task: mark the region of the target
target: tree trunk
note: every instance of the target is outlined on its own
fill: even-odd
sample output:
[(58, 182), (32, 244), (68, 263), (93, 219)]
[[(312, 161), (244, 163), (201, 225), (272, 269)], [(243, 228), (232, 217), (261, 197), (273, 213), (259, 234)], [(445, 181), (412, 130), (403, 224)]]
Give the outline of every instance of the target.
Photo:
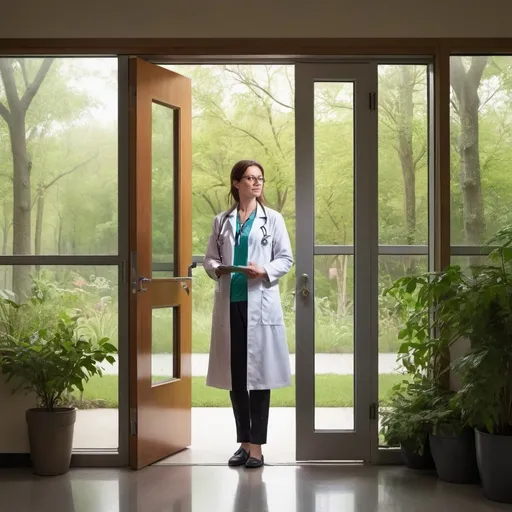
[(470, 245), (480, 245), (484, 242), (485, 232), (485, 216), (482, 191), (479, 146), (479, 112), (480, 100), (478, 94), (478, 90), (484, 70), (488, 61), (488, 57), (472, 57), (470, 68), (466, 73), (461, 57), (451, 58), (451, 83), (458, 101), (458, 108), (461, 128), (459, 143), (460, 167), (460, 178), (463, 206), (463, 219), (466, 242)]
[(415, 166), (413, 150), (413, 116), (414, 112), (413, 99), (414, 80), (412, 75), (410, 66), (400, 66), (400, 84), (398, 92), (398, 121), (397, 125), (398, 139), (398, 151), (402, 170), (402, 174), (404, 186), (404, 193), (406, 233), (407, 245), (414, 245), (416, 237), (416, 207), (415, 184)]
[[(27, 147), (26, 113), (46, 76), (53, 62), (53, 58), (44, 58), (33, 81), (29, 84), (25, 75), (25, 90), (21, 98), (19, 94), (19, 88), (16, 82), (14, 59), (0, 58), (0, 74), (3, 82), (8, 108), (0, 101), (0, 114), (5, 120), (9, 128), (13, 163), (13, 255), (31, 255), (31, 163)], [(30, 291), (30, 265), (18, 265), (13, 268), (12, 287), (18, 301), (22, 301)]]
[[(36, 207), (36, 217), (35, 238), (34, 242), (35, 254), (37, 255), (41, 254), (41, 246), (42, 230), (44, 207), (44, 203), (45, 199), (44, 194), (44, 190), (40, 190), (37, 196)], [(39, 272), (40, 266), (36, 264), (36, 271)]]
[(335, 257), (335, 261), (336, 275), (338, 295), (337, 314), (340, 317), (346, 316), (347, 310), (347, 279), (348, 255), (340, 255)]
[[(11, 111), (11, 119), (9, 126), (13, 162), (13, 255), (29, 255), (31, 251), (31, 194), (30, 183), (31, 163), (27, 148), (25, 132), (25, 112), (21, 108), (17, 111)], [(18, 265), (13, 267), (13, 290), (18, 300), (22, 300), (28, 293), (30, 289), (30, 265)]]
[(9, 207), (7, 202), (4, 202), (4, 208), (3, 206), (4, 211), (3, 214), (4, 220), (4, 224), (2, 228), (3, 232), (2, 249), (2, 255), (6, 255), (7, 253), (8, 240), (9, 236), (10, 224), (8, 219), (9, 217)]
[[(10, 224), (8, 219), (9, 213), (9, 206), (7, 202), (4, 202), (4, 213), (3, 211), (4, 219), (4, 224), (2, 228), (3, 233), (2, 246), (2, 255), (7, 255), (7, 249), (9, 236)], [(8, 286), (8, 269), (5, 265), (2, 270), (3, 276), (3, 283), (2, 288), (7, 290)]]
[(59, 213), (58, 229), (57, 236), (57, 252), (60, 256), (63, 252), (62, 247), (62, 237), (63, 225), (61, 217)]
[(479, 150), (478, 96), (475, 92), (474, 97), (464, 98), (468, 100), (461, 109), (461, 124), (463, 128), (461, 132), (460, 153), (461, 162), (460, 171), (460, 180), (464, 209), (464, 226), (468, 245), (479, 245), (484, 242), (485, 228), (484, 208), (481, 184), (481, 174)]

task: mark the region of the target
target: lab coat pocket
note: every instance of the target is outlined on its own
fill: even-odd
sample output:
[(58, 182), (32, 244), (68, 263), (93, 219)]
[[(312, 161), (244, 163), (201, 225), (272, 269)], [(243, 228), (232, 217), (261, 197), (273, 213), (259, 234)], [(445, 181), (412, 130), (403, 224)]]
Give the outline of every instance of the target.
[(262, 288), (262, 304), (261, 308), (262, 312), (262, 325), (284, 325), (283, 313), (279, 293), (279, 287), (276, 285), (269, 288)]

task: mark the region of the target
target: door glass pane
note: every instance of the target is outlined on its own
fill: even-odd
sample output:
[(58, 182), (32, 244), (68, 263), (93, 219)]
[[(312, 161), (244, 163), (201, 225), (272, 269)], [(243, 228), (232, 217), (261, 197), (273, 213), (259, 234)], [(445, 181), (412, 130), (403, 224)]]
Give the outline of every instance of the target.
[(315, 310), (315, 430), (353, 430), (354, 426), (354, 274), (354, 258), (350, 255), (339, 255), (335, 256), (315, 256), (314, 298)]
[[(395, 281), (400, 278), (426, 272), (428, 267), (428, 256), (416, 255), (379, 255), (379, 262), (379, 356), (378, 364), (379, 378), (379, 399), (381, 409), (386, 407), (386, 403), (392, 395), (392, 388), (404, 379), (405, 368), (397, 362), (398, 351), (403, 341), (398, 338), (399, 331), (403, 328), (403, 317), (397, 309), (396, 301), (388, 295), (384, 295), (384, 291)], [(384, 438), (380, 433), (380, 425), (381, 417), (379, 417), (379, 441), (382, 446), (386, 445)]]
[[(0, 255), (112, 255), (118, 253), (118, 107), (117, 58), (16, 58), (0, 58), (0, 104), (6, 107), (5, 114), (0, 116)], [(33, 100), (23, 105), (31, 95)]]
[(459, 265), (466, 275), (471, 275), (472, 269), (473, 266), (477, 266), (484, 265), (489, 263), (487, 255), (456, 256), (452, 255), (450, 259), (450, 265)]
[(354, 148), (354, 107), (354, 86), (352, 82), (316, 82), (314, 90), (314, 132), (315, 212), (315, 243), (325, 245), (353, 245)]
[(152, 355), (151, 366), (152, 384), (158, 384), (178, 378), (176, 360), (177, 360), (176, 345), (176, 326), (175, 315), (177, 311), (177, 307), (168, 307), (166, 308), (154, 308), (152, 311)]
[(379, 94), (378, 109), (378, 145), (379, 243), (389, 245), (427, 245), (428, 241), (428, 130), (429, 126), (428, 107), (427, 65), (408, 64), (404, 65), (378, 65), (378, 90)]
[(177, 131), (174, 126), (177, 119), (177, 112), (172, 108), (153, 102), (152, 107), (152, 237), (152, 260), (155, 279), (174, 276), (175, 233), (174, 186), (176, 164), (176, 141)]

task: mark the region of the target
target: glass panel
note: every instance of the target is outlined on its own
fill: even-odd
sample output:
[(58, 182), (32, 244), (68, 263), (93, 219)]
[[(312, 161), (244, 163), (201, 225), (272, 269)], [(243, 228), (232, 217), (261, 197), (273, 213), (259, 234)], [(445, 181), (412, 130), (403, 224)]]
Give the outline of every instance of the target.
[(342, 83), (315, 83), (314, 91), (315, 189), (315, 243), (325, 245), (353, 245), (353, 239), (354, 147), (354, 111), (353, 107), (354, 95), (354, 86), (352, 82)]
[(471, 274), (471, 267), (476, 266), (487, 264), (487, 263), (496, 264), (496, 263), (491, 261), (487, 256), (483, 255), (459, 256), (454, 256), (452, 255), (450, 259), (450, 265), (459, 265), (464, 272), (469, 275)]
[(177, 354), (175, 349), (176, 345), (176, 329), (175, 314), (178, 308), (172, 307), (166, 308), (156, 308), (152, 310), (152, 362), (151, 366), (152, 380), (153, 385), (172, 380), (178, 377), (176, 373), (177, 368), (175, 363)]
[[(114, 266), (45, 266), (38, 269), (27, 265), (24, 271), (29, 276), (30, 287), (23, 299), (16, 299), (12, 290), (17, 288), (15, 281), (21, 273), (12, 272), (20, 267), (0, 266), (0, 296), (11, 298), (28, 306), (18, 309), (17, 316), (21, 330), (19, 336), (25, 336), (44, 328), (49, 336), (57, 330), (58, 321), (64, 315), (70, 318), (77, 317), (76, 334), (84, 337), (95, 343), (104, 338), (108, 338), (110, 343), (118, 348), (118, 269)], [(73, 441), (73, 449), (118, 450), (118, 373), (117, 354), (115, 364), (102, 363), (103, 376), (93, 376), (84, 386), (84, 392), (75, 391), (66, 395), (65, 401), (78, 409)], [(0, 313), (0, 330), (5, 317)], [(4, 303), (0, 308), (8, 307)], [(37, 297), (37, 301), (29, 300)]]
[[(397, 362), (397, 353), (402, 341), (398, 339), (398, 333), (402, 326), (402, 321), (395, 309), (396, 303), (392, 298), (383, 294), (385, 289), (392, 285), (395, 280), (405, 276), (426, 272), (428, 268), (428, 256), (380, 255), (379, 260), (379, 358), (378, 364), (379, 378), (379, 400), (385, 402), (390, 396), (392, 387), (401, 380), (404, 369)], [(379, 444), (386, 446), (382, 435)]]
[(314, 302), (315, 306), (315, 430), (353, 430), (354, 425), (354, 289), (353, 256), (341, 255), (337, 256), (315, 256)]
[(379, 243), (390, 245), (426, 245), (428, 240), (428, 110), (427, 65), (378, 65), (378, 83), (379, 93), (378, 112), (379, 218)]
[(451, 141), (452, 145), (451, 168), (451, 245), (481, 245), (498, 230), (512, 223), (512, 190), (510, 149), (512, 144), (512, 126), (510, 86), (510, 79), (512, 68), (512, 56), (455, 56), (450, 58), (451, 98)]
[[(175, 187), (174, 189), (176, 157), (176, 146), (175, 142), (177, 134), (175, 129), (176, 111), (169, 107), (153, 102), (152, 107), (152, 246), (152, 259), (153, 265), (161, 263), (174, 264), (174, 248), (175, 240), (174, 223), (175, 219), (174, 202)], [(161, 272), (153, 274), (154, 278), (170, 277), (174, 276), (174, 271), (167, 271), (164, 277)]]
[[(118, 254), (118, 210), (117, 189), (118, 162), (117, 59), (103, 58), (12, 58), (0, 60), (0, 102), (6, 109), (0, 117), (0, 255), (45, 254), (71, 255)], [(34, 93), (27, 110), (21, 106), (22, 101)]]

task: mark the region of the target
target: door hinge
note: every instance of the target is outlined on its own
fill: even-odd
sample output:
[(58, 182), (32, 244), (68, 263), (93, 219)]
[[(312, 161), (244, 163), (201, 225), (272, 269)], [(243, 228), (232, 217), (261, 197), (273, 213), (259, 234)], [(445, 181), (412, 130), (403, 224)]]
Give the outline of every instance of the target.
[(137, 434), (137, 409), (135, 408), (131, 408), (130, 411), (130, 435), (132, 436), (136, 436)]
[(377, 101), (376, 94), (375, 92), (371, 92), (370, 94), (369, 92), (369, 109), (373, 111), (376, 110), (377, 106), (376, 103)]
[(378, 403), (374, 402), (375, 403), (370, 404), (369, 411), (369, 416), (370, 420), (375, 420), (377, 419), (378, 407)]

